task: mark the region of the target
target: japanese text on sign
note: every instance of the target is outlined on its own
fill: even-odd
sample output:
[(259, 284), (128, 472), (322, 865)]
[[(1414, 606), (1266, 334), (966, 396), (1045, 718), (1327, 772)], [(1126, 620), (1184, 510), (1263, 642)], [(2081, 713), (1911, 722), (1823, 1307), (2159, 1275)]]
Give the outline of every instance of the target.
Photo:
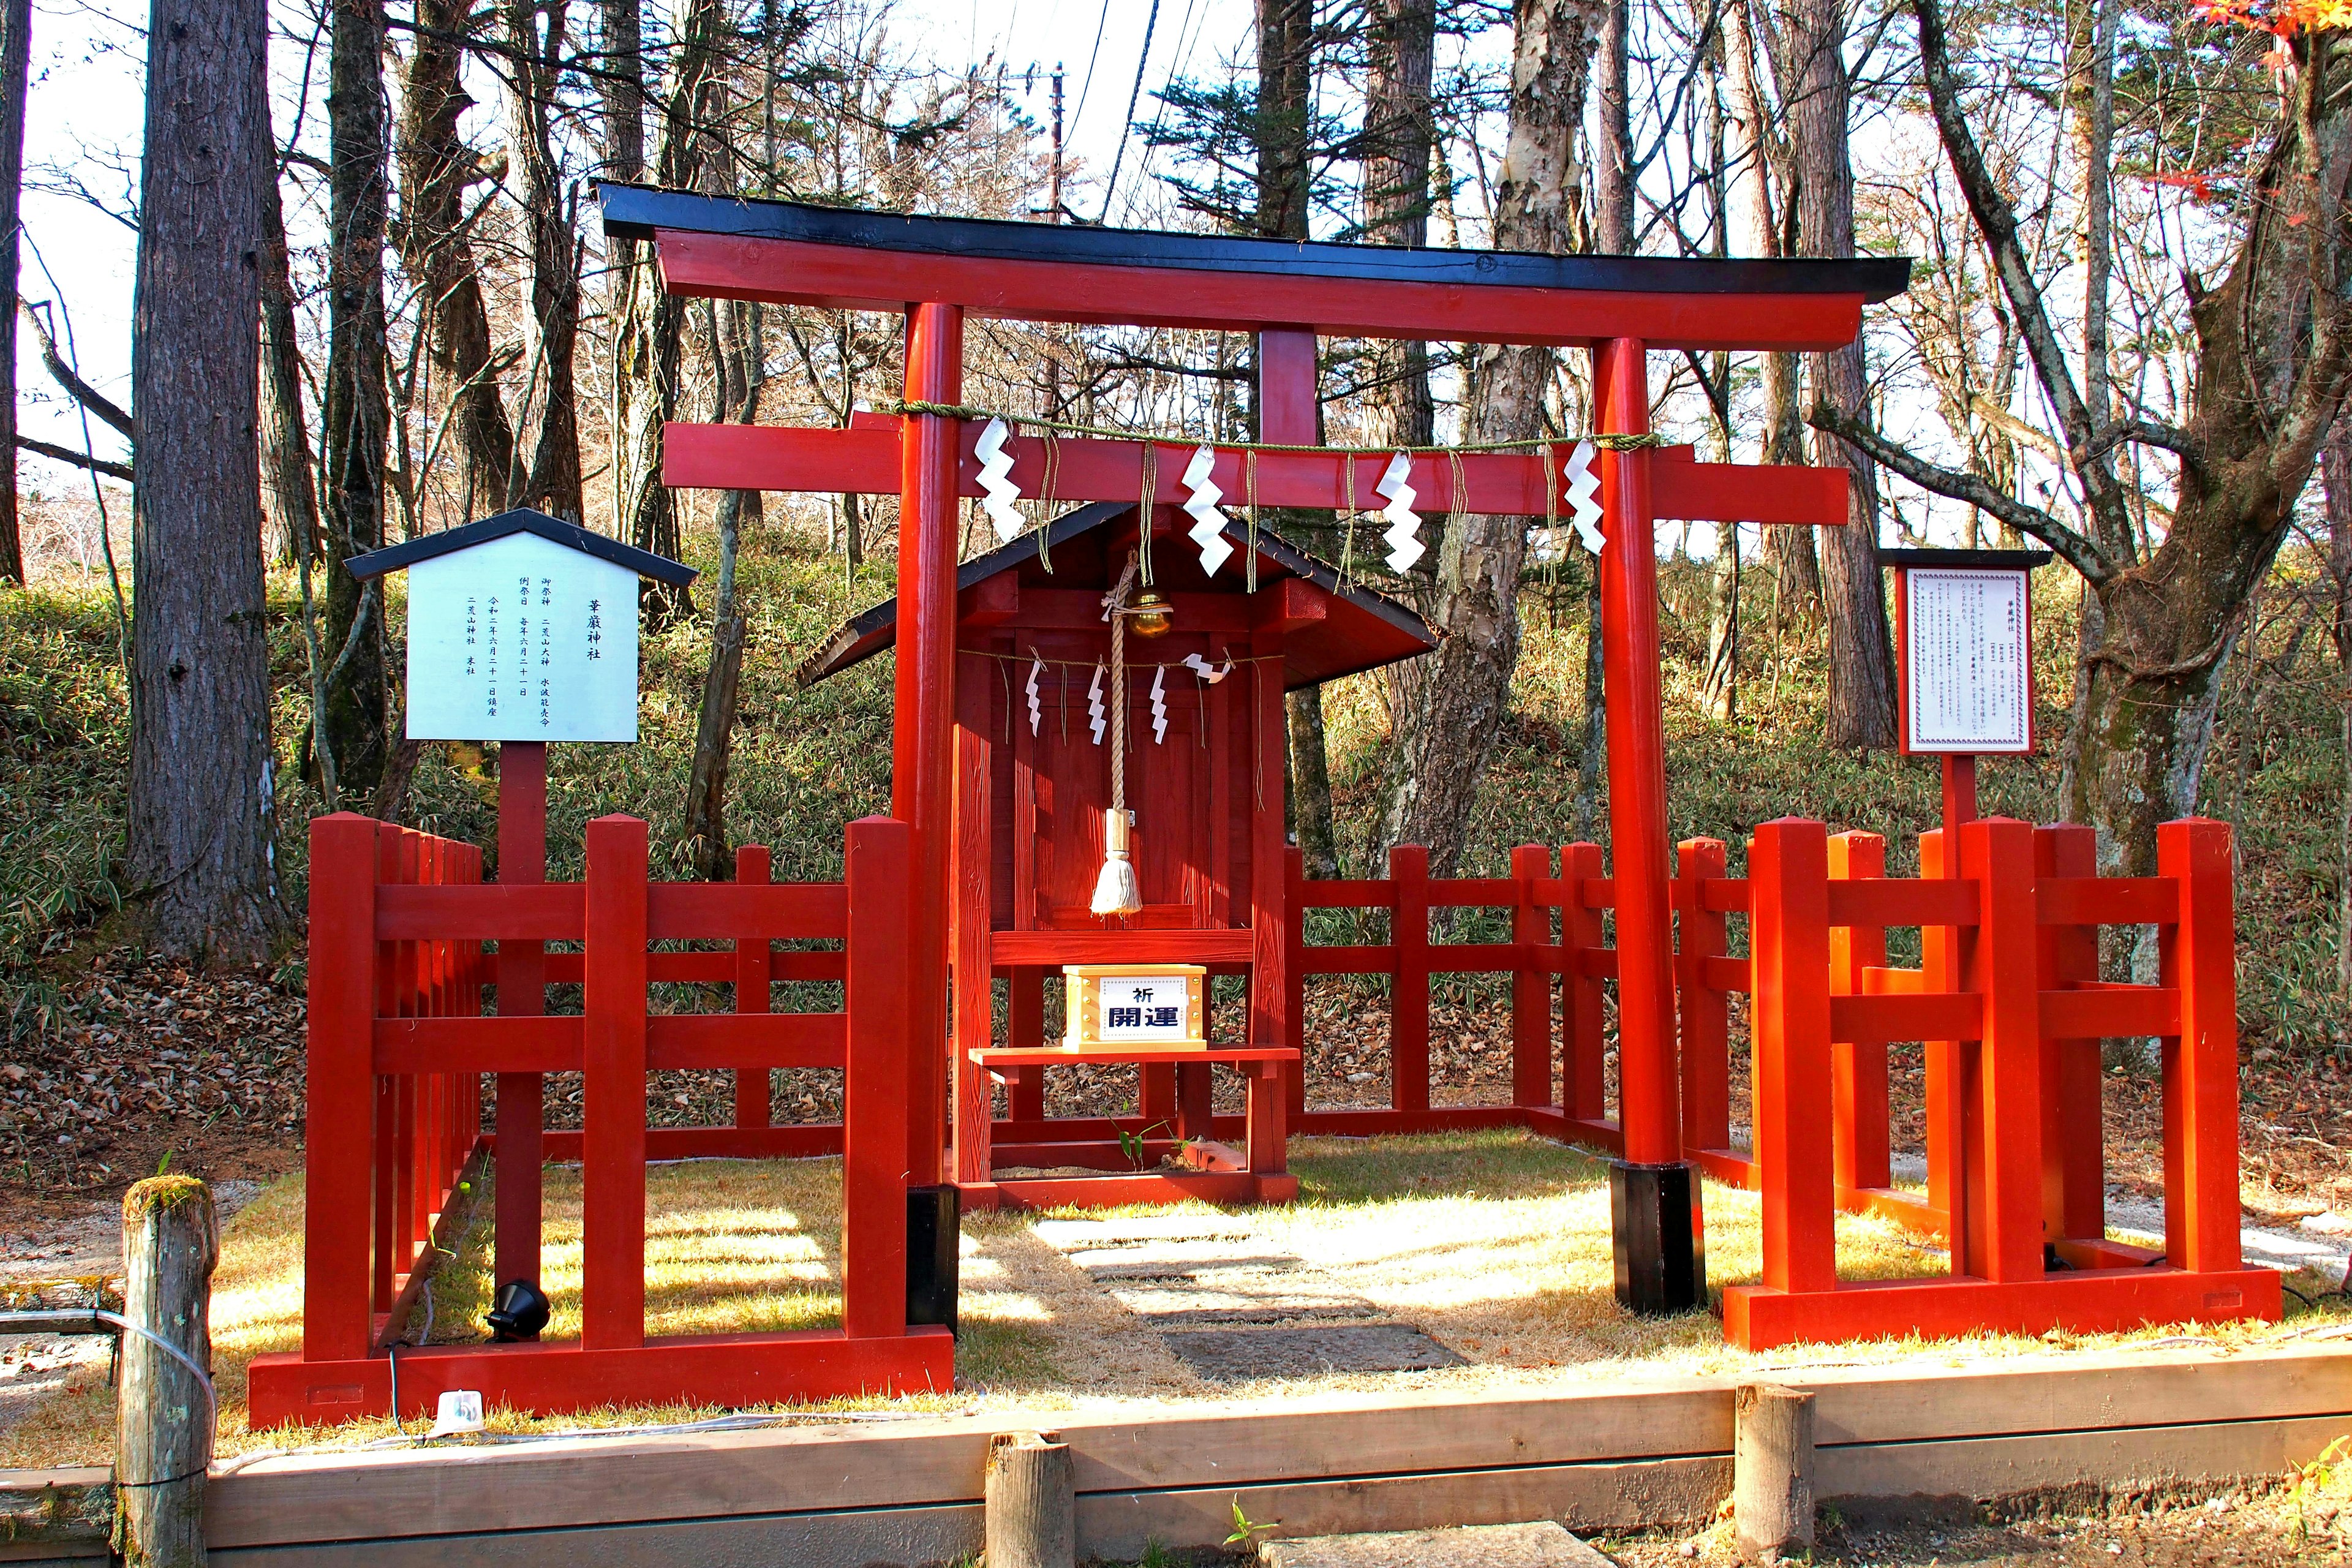
[(637, 737), (636, 577), (628, 569), (530, 533), (517, 533), (414, 563), (409, 572), (407, 736), (420, 740), (578, 741), (634, 742)]
[(1098, 1037), (1106, 1042), (1182, 1041), (1191, 1037), (1187, 1019), (1188, 983), (1182, 975), (1107, 977), (1098, 982), (1100, 1014)]
[(1961, 753), (2022, 753), (2032, 746), (2028, 576), (2024, 571), (1912, 567), (1903, 574), (1906, 748), (1912, 752)]

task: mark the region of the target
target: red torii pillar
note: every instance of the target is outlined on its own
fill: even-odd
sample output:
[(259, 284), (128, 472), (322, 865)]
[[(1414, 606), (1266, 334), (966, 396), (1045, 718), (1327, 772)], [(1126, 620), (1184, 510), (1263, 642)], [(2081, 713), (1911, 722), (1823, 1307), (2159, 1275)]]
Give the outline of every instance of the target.
[[(1616, 897), (1622, 1157), (1611, 1165), (1615, 1293), (1621, 1305), (1645, 1313), (1678, 1313), (1706, 1301), (1700, 1185), (1696, 1168), (1681, 1158), (1670, 837), (1666, 804), (1656, 563), (1648, 449), (1603, 450), (1599, 467), (1605, 542), (1600, 560), (1612, 865)], [(1594, 426), (1600, 435), (1645, 435), (1650, 431), (1645, 343), (1620, 337), (1594, 346), (1592, 364)]]
[[(947, 1129), (948, 897), (953, 806), (954, 650), (956, 602), (959, 421), (942, 416), (908, 414), (901, 429), (902, 492), (898, 576), (899, 626), (894, 688), (892, 815), (911, 826), (916, 888), (908, 932), (910, 1185), (924, 1186), (940, 1182)], [(910, 308), (906, 331), (904, 398), (952, 405), (961, 401), (963, 310), (955, 305), (926, 301)]]

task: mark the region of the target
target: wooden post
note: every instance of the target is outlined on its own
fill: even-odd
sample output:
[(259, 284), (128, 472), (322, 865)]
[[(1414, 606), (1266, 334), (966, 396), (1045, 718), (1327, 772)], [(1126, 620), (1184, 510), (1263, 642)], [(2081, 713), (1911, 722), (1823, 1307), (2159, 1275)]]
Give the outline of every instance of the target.
[(2231, 829), (2227, 824), (2190, 817), (2158, 826), (2158, 871), (2177, 883), (2179, 901), (2179, 922), (2161, 930), (2161, 982), (2179, 990), (2181, 1033), (2163, 1045), (2166, 1143), (2167, 1260), (2173, 1268), (2200, 1271), (2232, 1271), (2242, 1267), (2238, 1171), (2239, 1103)]
[[(1281, 907), (1286, 913), (1280, 948), (1283, 960), (1278, 1003), (1272, 1005), (1269, 1015), (1278, 1022), (1279, 1032), (1261, 1038), (1252, 1030), (1249, 1044), (1269, 1043), (1302, 1052), (1299, 1064), (1287, 1077), (1286, 1091), (1287, 1113), (1294, 1119), (1303, 1115), (1306, 1108), (1304, 1039), (1304, 937), (1305, 908), (1300, 886), (1304, 879), (1303, 852), (1295, 847), (1280, 847), (1284, 874), (1284, 895)], [(1259, 811), (1252, 820), (1271, 816), (1279, 847), (1281, 812)], [(1261, 982), (1254, 973), (1252, 997), (1255, 1007)], [(1265, 836), (1259, 835), (1254, 853), (1262, 851)], [(1253, 722), (1259, 722), (1264, 739), (1263, 716), (1253, 714)], [(1279, 777), (1279, 763), (1273, 772)]]
[(1775, 1385), (1742, 1384), (1735, 1394), (1734, 1527), (1737, 1548), (1743, 1558), (1753, 1561), (1777, 1562), (1781, 1554), (1805, 1552), (1814, 1544), (1814, 1394)]
[(355, 814), (337, 813), (310, 824), (310, 952), (306, 1017), (308, 1128), (302, 1352), (308, 1361), (361, 1360), (372, 1348), (371, 1231), (374, 1206), (374, 1130), (378, 1097), (373, 1068), (373, 1029), (377, 994), (375, 922), (375, 822)]
[(1968, 1211), (1964, 1253), (1969, 1276), (2001, 1283), (2039, 1280), (2044, 1273), (2038, 942), (2032, 827), (2020, 821), (1997, 817), (1967, 823), (1958, 833), (1960, 872), (1978, 886), (1978, 925), (1961, 931), (1960, 962), (1967, 988), (1982, 996), (1982, 1038), (1973, 1053), (1963, 1052), (1964, 1156), (1960, 1197)]
[[(1946, 1237), (1954, 1277), (1967, 1276), (1969, 1246), (1968, 1206), (1963, 1197), (1966, 1119), (1962, 1111), (1962, 1069), (1964, 1052), (1975, 1048), (1969, 1043), (1953, 1040), (1923, 1042), (1925, 1070), (1925, 1134), (1929, 1205), (1946, 1215)], [(1921, 928), (1923, 991), (1933, 994), (1958, 994), (1965, 989), (1960, 956), (1964, 926), (1928, 926)], [(1923, 879), (1951, 879), (1959, 877), (1957, 836), (1937, 828), (1919, 835), (1920, 875)]]
[(584, 1350), (636, 1348), (644, 1342), (647, 1004), (647, 828), (644, 821), (618, 814), (592, 820), (586, 834), (583, 1053), (582, 1343)]
[[(766, 1014), (772, 1011), (772, 940), (765, 934), (735, 942), (734, 1011), (739, 1015)], [(762, 1067), (735, 1069), (735, 1124), (740, 1128), (767, 1128), (772, 1121), (771, 1069)], [(735, 881), (740, 887), (770, 885), (772, 870), (772, 852), (766, 846), (740, 846), (736, 852)]]
[[(544, 1079), (539, 1073), (502, 1072), (496, 1077), (493, 1283), (540, 1279), (544, 1142)], [(545, 881), (546, 744), (509, 742), (499, 746), (498, 884), (502, 888), (541, 884)], [(496, 962), (496, 1007), (499, 1017), (535, 1016), (544, 1014), (546, 958), (542, 942), (500, 937)]]
[(1388, 869), (1394, 897), (1390, 933), (1393, 969), (1391, 1022), (1391, 1106), (1401, 1111), (1426, 1110), (1430, 1104), (1428, 886), (1428, 850), (1418, 845), (1396, 845), (1390, 849)]
[[(1886, 1046), (1882, 1042), (1861, 1044), (1838, 1040), (1832, 1047), (1836, 1181), (1843, 1189), (1879, 1189), (1891, 1184), (1890, 1118)], [(1864, 970), (1886, 966), (1885, 927), (1833, 927), (1829, 934), (1832, 995), (1864, 994)], [(1880, 835), (1848, 831), (1829, 838), (1829, 872), (1833, 879), (1882, 879), (1885, 874), (1885, 840)]]
[(1513, 910), (1513, 942), (1520, 952), (1512, 975), (1513, 1103), (1519, 1106), (1549, 1106), (1554, 1103), (1551, 1054), (1553, 980), (1552, 916), (1549, 907), (1542, 901), (1538, 884), (1551, 879), (1551, 850), (1541, 845), (1521, 845), (1510, 852), (1511, 875), (1517, 887), (1517, 901)]
[(1785, 818), (1759, 826), (1749, 850), (1750, 945), (1754, 958), (1751, 1026), (1754, 1040), (1753, 1151), (1762, 1210), (1762, 1284), (1784, 1291), (1826, 1291), (1835, 1289), (1835, 1196), (1827, 1100), (1831, 1079), (1827, 846), (1825, 828), (1818, 822)]
[[(2047, 1038), (2042, 1041), (2042, 1110), (2045, 1226), (2050, 1238), (2105, 1243), (2105, 1236), (2101, 1068), (2101, 1040), (2094, 1038)], [(2099, 980), (2097, 926), (2043, 924), (2039, 929), (2040, 990), (2045, 994)], [(2037, 879), (2087, 879), (2096, 877), (2095, 830), (2082, 825), (2053, 825), (2035, 828)]]
[(1562, 847), (1560, 855), (1563, 1003), (1561, 1105), (1567, 1120), (1598, 1121), (1606, 1117), (1602, 984), (1600, 976), (1586, 967), (1590, 955), (1602, 952), (1602, 911), (1586, 901), (1589, 886), (1601, 878), (1601, 851), (1595, 844), (1574, 844)]
[(202, 1531), (205, 1472), (212, 1457), (217, 1412), (211, 1385), (147, 1334), (173, 1345), (198, 1367), (210, 1369), (209, 1289), (219, 1250), (215, 1208), (209, 1188), (194, 1177), (180, 1175), (142, 1180), (123, 1200), (124, 1319), (136, 1329), (121, 1337), (115, 1487), (117, 1513), (116, 1542), (121, 1561), (149, 1568), (197, 1568), (207, 1561)]
[(1706, 883), (1727, 876), (1727, 849), (1720, 839), (1698, 838), (1682, 842), (1677, 848), (1676, 898), (1680, 937), (1676, 959), (1680, 1009), (1681, 1111), (1685, 1151), (1729, 1148), (1728, 1064), (1729, 1016), (1727, 995), (1706, 979), (1706, 962), (1728, 953), (1727, 915), (1706, 906)]
[(1075, 1514), (1075, 1470), (1071, 1450), (1053, 1434), (1003, 1434), (991, 1439), (984, 1484), (985, 1559), (990, 1568), (1074, 1568), (1076, 1561)]
[(844, 1108), (843, 1332), (850, 1339), (901, 1336), (906, 1331), (908, 1218), (906, 1193), (910, 1183), (908, 1120), (917, 1113), (908, 1092), (908, 1034), (916, 1010), (908, 984), (911, 958), (906, 940), (909, 900), (919, 901), (924, 894), (910, 885), (912, 858), (909, 829), (893, 819), (866, 817), (848, 825), (845, 879), (846, 884), (845, 1000), (848, 1036)]

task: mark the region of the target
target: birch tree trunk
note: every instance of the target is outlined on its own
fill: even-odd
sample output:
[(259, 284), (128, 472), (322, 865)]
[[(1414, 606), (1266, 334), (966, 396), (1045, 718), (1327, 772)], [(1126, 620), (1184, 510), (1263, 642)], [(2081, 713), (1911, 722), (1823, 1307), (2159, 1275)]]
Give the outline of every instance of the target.
[(251, 262), (266, 242), (259, 196), (270, 158), (266, 94), (267, 8), (262, 0), (155, 0), (151, 11), (132, 352), (133, 413), (142, 412), (133, 489), (133, 558), (138, 594), (132, 639), (128, 871), (150, 901), (151, 945), (173, 956), (244, 964), (262, 959), (279, 914), (271, 868), (273, 757), (262, 563), (256, 392), (258, 372), (259, 273)]
[[(1471, 513), (1448, 528), (1439, 552), (1435, 622), (1444, 636), (1427, 661), (1426, 699), (1399, 741), (1407, 759), (1400, 785), (1389, 800), (1383, 840), (1427, 846), (1433, 875), (1453, 876), (1466, 841), (1478, 791), (1503, 729), (1520, 640), (1517, 598), (1527, 531), (1523, 518)], [(1575, 248), (1581, 182), (1573, 147), (1584, 116), (1591, 64), (1605, 6), (1598, 0), (1518, 0), (1514, 12), (1514, 50), (1507, 142), (1497, 176), (1494, 238), (1498, 248), (1562, 254)], [(1552, 351), (1538, 346), (1489, 349), (1475, 380), (1467, 423), (1472, 441), (1526, 439), (1542, 434), (1545, 399), (1554, 367)]]
[(383, 294), (383, 255), (387, 234), (387, 148), (382, 64), (387, 38), (382, 0), (332, 0), (330, 71), (329, 355), (323, 396), (327, 614), (323, 650), (330, 666), (323, 723), (314, 715), (312, 771), (331, 796), (373, 795), (389, 762), (388, 691), (381, 584), (361, 584), (342, 568), (346, 559), (383, 545), (388, 426), (386, 320)]

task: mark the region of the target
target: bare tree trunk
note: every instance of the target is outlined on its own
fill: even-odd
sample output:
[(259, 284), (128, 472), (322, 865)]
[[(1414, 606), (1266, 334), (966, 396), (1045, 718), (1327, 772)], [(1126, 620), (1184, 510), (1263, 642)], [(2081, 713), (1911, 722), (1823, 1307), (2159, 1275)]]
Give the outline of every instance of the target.
[(2352, 999), (2352, 424), (2340, 414), (2322, 455), (2324, 494), (2328, 528), (2327, 552), (2328, 588), (2334, 601), (2329, 627), (2338, 661), (2340, 775), (2338, 816), (2339, 884), (2337, 891), (2338, 951), (2336, 956), (2336, 984), (2340, 998)]
[(251, 260), (266, 242), (259, 196), (271, 159), (266, 95), (267, 6), (259, 0), (155, 0), (151, 11), (132, 362), (133, 411), (149, 411), (139, 438), (134, 489), (134, 574), (139, 589), (133, 631), (128, 863), (131, 877), (151, 900), (152, 941), (161, 952), (208, 961), (250, 963), (264, 957), (279, 913), (273, 879), (270, 716), (255, 393), (258, 374), (259, 276)]
[[(1429, 660), (1426, 700), (1399, 739), (1406, 758), (1400, 786), (1388, 801), (1382, 841), (1426, 845), (1434, 875), (1453, 875), (1465, 845), (1478, 791), (1504, 726), (1520, 640), (1517, 598), (1526, 532), (1524, 519), (1473, 513), (1449, 526), (1439, 553), (1436, 624), (1444, 636)], [(1519, 0), (1516, 7), (1509, 129), (1497, 184), (1494, 240), (1498, 248), (1564, 254), (1575, 247), (1580, 181), (1572, 149), (1584, 114), (1591, 62), (1605, 6), (1591, 0)], [(1545, 400), (1555, 365), (1550, 349), (1507, 346), (1484, 363), (1475, 380), (1467, 420), (1474, 441), (1526, 439), (1542, 434)]]
[[(1739, 529), (1737, 521), (1717, 522), (1710, 580), (1708, 644), (1701, 683), (1703, 700), (1711, 717), (1725, 723), (1736, 719), (1740, 648), (1739, 626), (1741, 572)], [(1729, 256), (1729, 195), (1727, 118), (1720, 62), (1711, 55), (1703, 67), (1706, 90), (1700, 105), (1705, 120), (1713, 252), (1719, 258)], [(1718, 352), (1693, 363), (1706, 377), (1717, 461), (1731, 461), (1731, 356)]]
[[(1362, 202), (1366, 238), (1372, 244), (1415, 247), (1427, 243), (1434, 128), (1432, 92), (1436, 0), (1379, 0), (1370, 24)], [(1434, 413), (1427, 344), (1417, 342), (1377, 343), (1372, 352), (1382, 386), (1370, 409), (1373, 441), (1400, 446), (1429, 446), (1433, 440)], [(1391, 729), (1409, 724), (1407, 716), (1425, 701), (1426, 660), (1411, 659), (1386, 667)], [(1434, 554), (1424, 556), (1406, 580), (1402, 595), (1424, 616), (1433, 612)], [(1383, 795), (1393, 795), (1403, 753), (1391, 746)], [(1370, 865), (1384, 865), (1386, 845), (1376, 841), (1370, 848)]]
[(18, 302), (20, 205), (32, 10), (29, 0), (0, 0), (0, 578), (22, 584), (26, 578), (16, 494), (16, 323)]
[(509, 139), (515, 164), (516, 194), (530, 248), (530, 317), (533, 331), (521, 437), (528, 448), (504, 495), (508, 505), (530, 505), (576, 522), (585, 520), (575, 368), (580, 307), (580, 248), (576, 191), (562, 190), (551, 131), (565, 27), (566, 0), (508, 0), (508, 38), (518, 58), (509, 83)]
[(318, 557), (320, 532), (317, 490), (303, 399), (303, 376), (275, 148), (264, 168), (260, 208), (265, 237), (260, 253), (261, 315), (261, 462), (274, 555), (281, 565)]
[[(355, 796), (373, 794), (389, 761), (388, 685), (380, 584), (361, 584), (342, 569), (345, 560), (383, 544), (388, 418), (383, 255), (387, 231), (387, 150), (382, 66), (387, 37), (382, 0), (332, 0), (330, 71), (329, 359), (323, 395), (327, 601), (325, 652), (330, 667), (323, 722), (313, 717), (313, 773)], [(320, 750), (332, 760), (320, 767)]]
[[(1781, 258), (1791, 250), (1783, 228), (1791, 206), (1787, 195), (1788, 150), (1764, 82), (1763, 54), (1750, 6), (1758, 0), (1733, 0), (1724, 8), (1725, 50), (1732, 90), (1732, 110), (1740, 122), (1748, 151), (1751, 254), (1762, 258)], [(1760, 532), (1774, 580), (1770, 626), (1776, 641), (1794, 625), (1809, 624), (1822, 612), (1823, 584), (1811, 527), (1766, 526)], [(1771, 465), (1805, 462), (1805, 431), (1799, 410), (1799, 363), (1794, 353), (1776, 353), (1761, 355), (1764, 416), (1761, 461)]]
[[(1825, 434), (1815, 438), (1815, 460), (1822, 466), (1844, 466), (1851, 472), (1849, 523), (1822, 541), (1822, 577), (1830, 634), (1830, 683), (1826, 740), (1844, 748), (1888, 747), (1895, 743), (1895, 701), (1892, 651), (1878, 558), (1875, 467), (1864, 454)], [(1788, 107), (1800, 189), (1799, 230), (1803, 255), (1840, 258), (1853, 255), (1853, 185), (1848, 142), (1849, 82), (1843, 56), (1848, 0), (1794, 0), (1788, 14), (1794, 80)], [(1866, 374), (1859, 342), (1811, 359), (1816, 398), (1849, 416), (1866, 416)]]
[[(1310, 195), (1310, 137), (1315, 71), (1313, 0), (1257, 0), (1257, 91), (1253, 135), (1255, 162), (1255, 231), (1269, 237), (1305, 238), (1308, 233)], [(1339, 864), (1320, 688), (1312, 687), (1287, 693), (1286, 703), (1289, 817), (1309, 876), (1337, 876)]]
[[(674, 496), (659, 475), (662, 427), (675, 414), (679, 383), (684, 301), (663, 290), (650, 251), (634, 244), (623, 279), (614, 356), (617, 403), (615, 483), (623, 536), (646, 551), (675, 558), (683, 548)], [(655, 179), (665, 186), (691, 186), (699, 173), (700, 143), (695, 111), (727, 24), (724, 7), (715, 0), (695, 0), (686, 12), (663, 97), (661, 129), (656, 150)], [(691, 605), (685, 591), (646, 580), (646, 607), (656, 626), (686, 614)], [(617, 147), (625, 128), (615, 128), (613, 143)]]
[[(1630, 0), (1601, 0), (1599, 27), (1599, 132), (1594, 146), (1595, 218), (1594, 248), (1605, 254), (1630, 254), (1635, 249), (1630, 114)], [(1586, 559), (1584, 605), (1586, 644), (1582, 675), (1573, 830), (1578, 842), (1592, 841), (1598, 831), (1603, 802), (1607, 756), (1605, 648), (1601, 630), (1601, 570), (1597, 555)]]
[(472, 101), (461, 87), (465, 45), (474, 20), (470, 0), (417, 0), (416, 25), (401, 95), (402, 117), (398, 136), (401, 211), (395, 235), (407, 274), (421, 286), (420, 312), (429, 331), (431, 355), (465, 476), (462, 510), (469, 516), (503, 509), (516, 463), (514, 435), (500, 393), (499, 363), (471, 241), (467, 206), (470, 188), (490, 175), (460, 134), (459, 118)]

